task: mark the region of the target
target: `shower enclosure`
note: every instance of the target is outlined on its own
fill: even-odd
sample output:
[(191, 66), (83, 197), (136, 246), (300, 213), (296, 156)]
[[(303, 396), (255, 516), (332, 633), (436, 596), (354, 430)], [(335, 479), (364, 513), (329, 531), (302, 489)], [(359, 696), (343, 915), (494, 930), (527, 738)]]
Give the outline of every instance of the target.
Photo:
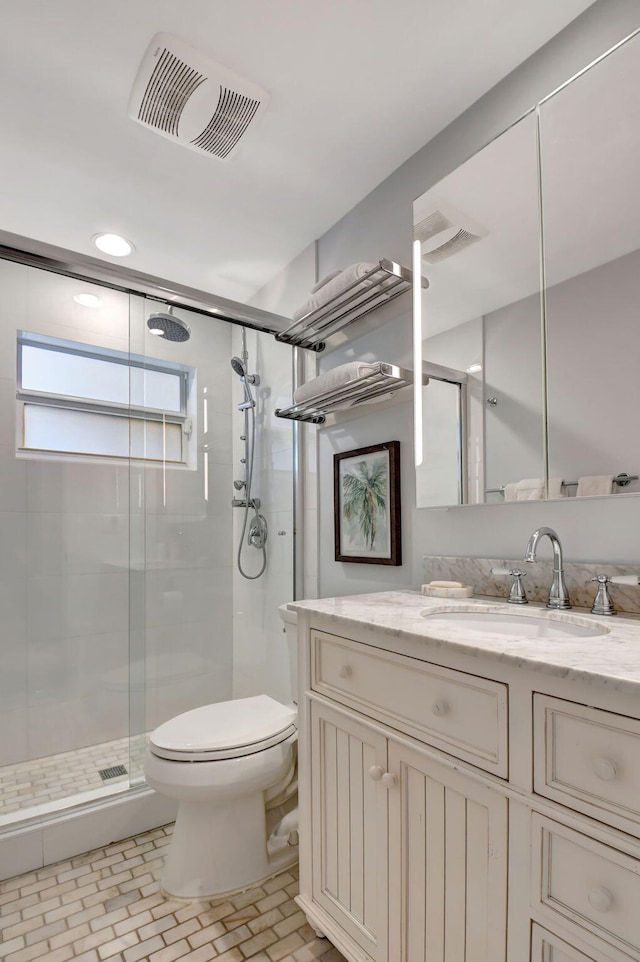
[(235, 564), (240, 521), (232, 506), (244, 415), (238, 408), (238, 379), (228, 361), (242, 350), (242, 330), (225, 320), (10, 260), (0, 260), (3, 312), (0, 321), (0, 426), (1, 624), (0, 673), (0, 835), (51, 818), (52, 814), (142, 786), (146, 733), (175, 714), (206, 703), (262, 692), (287, 699), (286, 648), (276, 608), (293, 597), (293, 468), (291, 423), (274, 419), (273, 410), (291, 401), (291, 349), (264, 332), (248, 332), (252, 369), (260, 377), (253, 387), (256, 434), (252, 483), (273, 536), (269, 560), (259, 581), (244, 581)]

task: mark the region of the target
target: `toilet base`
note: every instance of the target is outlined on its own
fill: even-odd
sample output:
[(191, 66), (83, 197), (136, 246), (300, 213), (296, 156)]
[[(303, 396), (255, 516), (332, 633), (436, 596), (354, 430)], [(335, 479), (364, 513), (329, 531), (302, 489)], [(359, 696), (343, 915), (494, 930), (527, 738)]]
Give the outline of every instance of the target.
[(214, 803), (182, 802), (179, 807), (172, 840), (167, 853), (161, 881), (162, 889), (169, 895), (187, 899), (216, 897), (245, 889), (264, 880), (297, 861), (298, 851), (294, 846), (269, 858), (266, 849), (265, 807), (262, 791), (244, 797)]

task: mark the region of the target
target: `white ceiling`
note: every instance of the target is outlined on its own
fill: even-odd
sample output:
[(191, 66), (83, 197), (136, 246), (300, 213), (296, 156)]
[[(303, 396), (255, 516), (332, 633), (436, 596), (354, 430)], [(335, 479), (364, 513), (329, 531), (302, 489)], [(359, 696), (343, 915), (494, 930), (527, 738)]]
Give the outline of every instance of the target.
[[(414, 152), (593, 2), (582, 0), (309, 0), (0, 0), (0, 173), (0, 228), (96, 257), (91, 237), (99, 231), (115, 231), (131, 239), (137, 247), (126, 266), (244, 302), (309, 243), (325, 231)], [(245, 137), (237, 155), (228, 163), (183, 148), (128, 119), (127, 107), (133, 80), (151, 37), (158, 31), (170, 32), (269, 92), (271, 100), (261, 121)]]

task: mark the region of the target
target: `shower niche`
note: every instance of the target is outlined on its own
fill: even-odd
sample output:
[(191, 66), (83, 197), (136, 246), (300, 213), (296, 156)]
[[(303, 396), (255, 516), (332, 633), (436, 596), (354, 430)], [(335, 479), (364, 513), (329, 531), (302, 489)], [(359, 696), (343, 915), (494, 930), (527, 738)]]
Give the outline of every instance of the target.
[(633, 422), (640, 398), (635, 359), (640, 355), (640, 329), (635, 321), (640, 295), (640, 201), (636, 177), (640, 164), (640, 37), (637, 32), (555, 91), (484, 148), (414, 202), (414, 237), (420, 242), (423, 270), (431, 284), (422, 294), (423, 358), (467, 374), (467, 399), (461, 417), (457, 417), (453, 401), (434, 381), (422, 390), (424, 461), (417, 469), (418, 507), (580, 496), (579, 478), (600, 478), (604, 494), (640, 493), (640, 459)]

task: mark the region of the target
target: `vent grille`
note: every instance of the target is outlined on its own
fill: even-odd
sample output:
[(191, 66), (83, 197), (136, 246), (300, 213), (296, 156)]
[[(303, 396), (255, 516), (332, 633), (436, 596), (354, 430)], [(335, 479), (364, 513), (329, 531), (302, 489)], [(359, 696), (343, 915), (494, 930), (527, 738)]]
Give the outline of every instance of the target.
[(210, 121), (200, 135), (190, 142), (195, 146), (220, 158), (224, 158), (231, 152), (245, 132), (260, 105), (260, 101), (250, 98), (228, 88), (221, 86), (217, 107)]
[(439, 233), (454, 226), (452, 222), (439, 210), (436, 210), (421, 220), (418, 224), (414, 226), (414, 238), (422, 243)]
[(422, 259), (430, 264), (434, 264), (443, 261), (471, 245), (480, 240), (480, 237), (461, 228), (454, 236), (437, 248), (422, 255)]
[(168, 50), (164, 49), (153, 70), (146, 87), (138, 113), (139, 120), (167, 133), (177, 136), (178, 126), (183, 109), (194, 92), (206, 79), (204, 75), (190, 67)]
[(101, 770), (98, 772), (102, 780), (106, 780), (121, 776), (126, 775), (127, 771), (124, 765), (118, 765)]

